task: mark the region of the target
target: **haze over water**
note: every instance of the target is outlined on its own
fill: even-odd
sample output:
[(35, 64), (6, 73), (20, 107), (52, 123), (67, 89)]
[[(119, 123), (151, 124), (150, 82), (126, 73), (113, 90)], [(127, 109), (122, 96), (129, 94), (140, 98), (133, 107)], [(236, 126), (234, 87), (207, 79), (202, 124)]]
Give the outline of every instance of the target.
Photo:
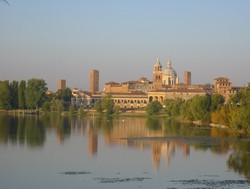
[(249, 156), (250, 140), (245, 138), (239, 139), (231, 136), (224, 130), (213, 128), (181, 124), (172, 120), (144, 118), (131, 118), (125, 117), (109, 119), (89, 116), (81, 118), (75, 117), (70, 118), (57, 116), (43, 117), (28, 116), (24, 117), (0, 115), (0, 178), (1, 188), (11, 189), (22, 188), (116, 188), (242, 188), (249, 188), (250, 173)]

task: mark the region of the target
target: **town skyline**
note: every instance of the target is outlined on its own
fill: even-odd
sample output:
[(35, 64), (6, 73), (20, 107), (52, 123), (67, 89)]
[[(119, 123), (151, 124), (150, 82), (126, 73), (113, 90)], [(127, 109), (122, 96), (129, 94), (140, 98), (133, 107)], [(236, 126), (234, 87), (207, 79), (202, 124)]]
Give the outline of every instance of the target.
[(45, 80), (49, 89), (53, 91), (57, 90), (57, 81), (65, 78), (68, 87), (89, 90), (89, 72), (93, 69), (100, 70), (100, 91), (106, 82), (113, 81), (120, 82), (138, 79), (143, 76), (152, 81), (152, 69), (158, 56), (164, 68), (170, 58), (182, 82), (185, 69), (192, 72), (192, 84), (207, 83), (213, 83), (213, 79), (222, 76), (229, 77), (234, 86), (243, 86), (250, 81), (248, 70), (250, 70), (249, 58), (250, 40), (250, 23), (249, 16), (250, 2), (245, 0), (235, 1), (222, 0), (218, 1), (180, 1), (176, 2), (170, 1), (135, 1), (117, 2), (112, 0), (104, 1), (84, 1), (71, 3), (57, 0), (53, 1), (31, 2), (12, 0), (8, 7), (4, 3), (0, 4), (0, 41), (0, 80), (27, 80), (31, 78), (41, 78)]

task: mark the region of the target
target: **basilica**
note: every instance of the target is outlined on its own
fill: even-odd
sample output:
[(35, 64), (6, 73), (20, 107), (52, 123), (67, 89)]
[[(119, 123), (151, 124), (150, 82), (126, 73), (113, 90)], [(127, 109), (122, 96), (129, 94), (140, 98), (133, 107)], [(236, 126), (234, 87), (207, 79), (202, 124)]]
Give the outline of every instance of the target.
[[(222, 77), (215, 79), (215, 88), (210, 84), (201, 84), (191, 85), (191, 72), (187, 71), (184, 71), (184, 78), (183, 82), (181, 82), (175, 70), (172, 66), (172, 61), (168, 59), (165, 69), (162, 65), (158, 57), (153, 65), (152, 74), (152, 80), (142, 77), (137, 80), (123, 81), (125, 82), (119, 83), (114, 81), (106, 82), (102, 92), (96, 90), (91, 92), (84, 91), (80, 91), (77, 89), (73, 89), (73, 97), (70, 103), (77, 108), (82, 105), (85, 108), (90, 108), (90, 109), (94, 107), (94, 103), (102, 98), (102, 96), (111, 95), (116, 107), (123, 109), (137, 109), (146, 107), (149, 102), (156, 101), (163, 103), (165, 99), (171, 99), (180, 98), (186, 100), (198, 95), (204, 96), (209, 95), (216, 91), (220, 93), (225, 96), (231, 94), (235, 93), (236, 90), (233, 89), (230, 82), (228, 78)], [(91, 74), (90, 85), (92, 89), (97, 87), (93, 86), (97, 83), (99, 87), (99, 71), (98, 73), (98, 81)], [(227, 85), (227, 88), (223, 87)]]

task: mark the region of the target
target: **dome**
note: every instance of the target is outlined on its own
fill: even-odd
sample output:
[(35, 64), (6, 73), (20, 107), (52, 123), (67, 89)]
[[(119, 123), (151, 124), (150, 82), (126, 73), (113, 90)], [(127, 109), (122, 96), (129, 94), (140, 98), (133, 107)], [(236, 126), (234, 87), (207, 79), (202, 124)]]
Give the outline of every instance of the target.
[(171, 65), (172, 63), (170, 59), (167, 64), (167, 68), (163, 70), (163, 75), (173, 77), (177, 77), (177, 73), (176, 72), (172, 67)]

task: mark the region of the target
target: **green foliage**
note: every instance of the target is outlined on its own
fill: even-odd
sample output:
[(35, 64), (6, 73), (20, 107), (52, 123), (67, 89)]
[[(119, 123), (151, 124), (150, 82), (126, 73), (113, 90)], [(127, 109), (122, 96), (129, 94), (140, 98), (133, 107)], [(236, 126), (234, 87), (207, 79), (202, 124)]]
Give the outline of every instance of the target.
[(47, 85), (43, 79), (34, 79), (36, 78), (28, 80), (28, 82), (26, 90), (26, 99), (27, 107), (32, 108), (37, 108), (41, 107), (41, 106), (45, 99), (45, 94), (47, 90), (46, 84)]
[(234, 95), (230, 98), (226, 105), (221, 106), (221, 107), (212, 113), (211, 119), (212, 123), (221, 124), (228, 126), (234, 129), (242, 131), (244, 133), (249, 133), (250, 131), (250, 88), (248, 84), (248, 87), (247, 87)]
[[(80, 117), (81, 116), (85, 114), (84, 109), (81, 105), (78, 109), (77, 113)], [(72, 107), (71, 105), (70, 107)]]
[(103, 109), (102, 108), (101, 99), (100, 101), (96, 101), (94, 105), (94, 108), (96, 112), (101, 113), (102, 113)]
[(190, 99), (185, 102), (181, 108), (181, 110), (180, 110), (182, 118), (186, 119), (190, 121), (200, 121), (204, 123), (210, 121), (210, 97), (206, 96), (199, 96), (197, 95)]
[(18, 90), (18, 105), (20, 109), (25, 109), (26, 105), (25, 96), (26, 86), (26, 82), (23, 80), (22, 79), (19, 83)]
[(50, 111), (55, 112), (61, 113), (63, 110), (63, 101), (62, 100), (54, 99), (53, 99), (50, 104)]
[(185, 101), (182, 105), (180, 109), (180, 114), (183, 119), (186, 119), (190, 121), (194, 121), (195, 119), (193, 115), (192, 108), (192, 100), (190, 99), (186, 101)]
[(50, 110), (51, 103), (49, 101), (45, 101), (42, 106), (42, 111), (45, 112), (49, 112)]
[(70, 88), (67, 88), (63, 90), (62, 89), (61, 93), (62, 91), (61, 96), (64, 103), (64, 109), (69, 109), (70, 104), (72, 95), (72, 92)]
[(11, 96), (9, 86), (9, 81), (5, 80), (7, 81), (0, 81), (0, 109), (5, 110), (7, 110), (11, 108)]
[(147, 105), (146, 110), (147, 114), (150, 115), (155, 115), (159, 113), (162, 108), (162, 104), (158, 101), (154, 101), (152, 102), (151, 102)]
[(57, 93), (57, 97), (56, 98), (60, 100), (63, 100), (65, 102), (70, 102), (71, 101), (72, 93), (71, 89), (67, 87), (66, 89), (62, 90), (58, 90)]
[(167, 114), (168, 115), (172, 117), (179, 116), (180, 114), (180, 108), (183, 103), (183, 100), (181, 98), (177, 98), (175, 99), (165, 99), (164, 102), (164, 109)]
[(228, 103), (231, 109), (230, 126), (239, 130), (241, 130), (244, 132), (250, 132), (250, 88), (249, 85), (246, 89), (242, 90), (230, 98), (229, 102)]
[(212, 94), (211, 99), (210, 111), (212, 112), (218, 109), (225, 103), (225, 99), (222, 95), (218, 94), (214, 93), (216, 94)]
[(108, 96), (104, 96), (101, 101), (101, 103), (102, 109), (106, 111), (106, 115), (110, 115), (114, 113), (114, 103), (112, 99), (111, 100), (111, 95), (106, 95)]
[(72, 106), (69, 107), (69, 111), (70, 115), (74, 115), (75, 113), (75, 106), (70, 105)]
[(9, 84), (10, 96), (10, 105), (12, 109), (18, 109), (18, 81), (13, 81)]
[(230, 110), (230, 109), (228, 105), (225, 105), (221, 106), (221, 108), (216, 110), (217, 111), (212, 112), (211, 117), (211, 122), (216, 124), (220, 124), (229, 126)]

